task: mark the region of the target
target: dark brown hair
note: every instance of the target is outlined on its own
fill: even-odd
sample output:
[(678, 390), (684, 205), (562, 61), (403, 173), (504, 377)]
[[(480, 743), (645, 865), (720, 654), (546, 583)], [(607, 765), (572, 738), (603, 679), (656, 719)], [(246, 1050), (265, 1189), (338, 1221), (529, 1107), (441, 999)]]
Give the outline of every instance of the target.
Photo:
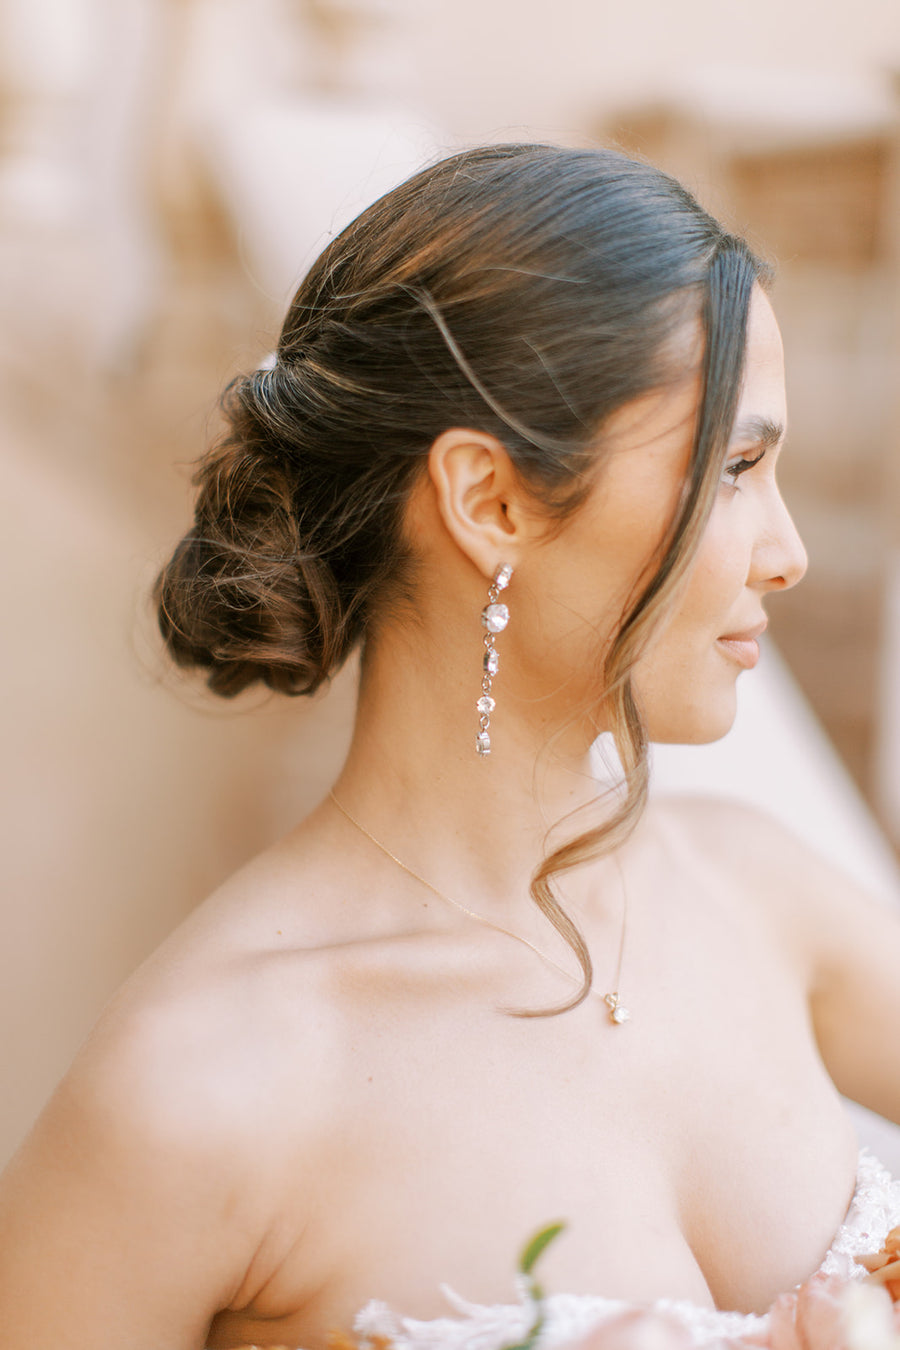
[(764, 269), (742, 240), (730, 234), (671, 176), (612, 151), (514, 144), (468, 150), (427, 168), (375, 203), (325, 249), (297, 291), (285, 321), (273, 366), (234, 380), (223, 397), (228, 433), (200, 464), (195, 522), (157, 582), (160, 626), (177, 663), (205, 668), (210, 689), (228, 697), (259, 681), (286, 694), (310, 694), (342, 664), (385, 603), (410, 583), (402, 523), (410, 488), (438, 434), (452, 426), (475, 427), (499, 438), (527, 484), (559, 519), (576, 508), (590, 484), (605, 421), (616, 409), (675, 375), (668, 340), (691, 317), (699, 320), (703, 337), (703, 391), (689, 473), (659, 567), (625, 619), (605, 662), (605, 702), (628, 788), (610, 820), (545, 857), (531, 884), (536, 902), (578, 953), (586, 981), (568, 1008), (587, 996), (592, 971), (586, 944), (551, 892), (551, 877), (619, 844), (634, 825), (646, 798), (646, 744), (629, 677), (636, 657), (689, 563), (708, 516), (740, 389), (750, 293)]

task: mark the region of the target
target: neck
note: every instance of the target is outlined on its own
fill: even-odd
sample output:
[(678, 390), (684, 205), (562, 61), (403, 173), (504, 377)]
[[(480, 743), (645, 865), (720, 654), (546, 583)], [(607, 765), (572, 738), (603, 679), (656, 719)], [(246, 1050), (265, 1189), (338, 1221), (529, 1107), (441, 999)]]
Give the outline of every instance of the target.
[[(365, 660), (354, 736), (348, 758), (335, 788), (336, 796), (381, 843), (439, 888), (502, 920), (531, 907), (527, 892), (530, 877), (546, 851), (598, 821), (596, 781), (591, 776), (588, 738), (559, 737), (546, 708), (538, 710), (517, 686), (513, 662), (507, 672), (502, 636), (497, 642), (502, 668), (493, 685), (498, 707), (492, 717), (492, 753), (479, 757), (474, 746), (479, 719), (475, 705), (481, 691), (481, 635), (477, 630), (449, 635), (437, 660), (428, 633), (406, 626), (383, 632)], [(577, 810), (577, 818), (559, 823)]]

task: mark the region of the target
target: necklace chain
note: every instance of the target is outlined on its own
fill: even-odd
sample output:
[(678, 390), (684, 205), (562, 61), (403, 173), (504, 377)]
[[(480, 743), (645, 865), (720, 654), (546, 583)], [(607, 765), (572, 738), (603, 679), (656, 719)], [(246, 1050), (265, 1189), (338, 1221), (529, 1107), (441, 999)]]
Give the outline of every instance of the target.
[[(574, 982), (576, 977), (526, 937), (506, 927), (467, 907), (463, 903), (444, 893), (399, 858), (354, 817), (331, 790), (328, 795), (347, 820), (403, 871), (428, 889), (440, 899), (458, 910), (471, 919), (507, 936), (527, 947), (547, 965)], [(627, 926), (628, 898), (620, 863), (617, 857), (616, 862), (622, 883), (623, 911), (621, 935), (613, 990), (603, 995), (591, 988), (590, 992), (596, 997), (602, 998), (608, 1009), (610, 1021), (616, 1025), (621, 1025), (630, 1019), (630, 1013), (621, 1002), (618, 992), (624, 955)]]

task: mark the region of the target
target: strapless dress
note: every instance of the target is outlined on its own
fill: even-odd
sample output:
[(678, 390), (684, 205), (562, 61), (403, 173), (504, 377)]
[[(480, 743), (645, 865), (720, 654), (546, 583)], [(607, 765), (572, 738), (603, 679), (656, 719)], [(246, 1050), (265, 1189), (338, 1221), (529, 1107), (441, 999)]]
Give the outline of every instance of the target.
[[(524, 1338), (534, 1322), (534, 1308), (521, 1281), (518, 1303), (490, 1305), (471, 1304), (445, 1285), (441, 1290), (453, 1315), (431, 1320), (406, 1318), (378, 1300), (369, 1302), (356, 1317), (354, 1330), (363, 1348), (370, 1337), (388, 1337), (393, 1350), (499, 1350)], [(849, 1279), (863, 1278), (866, 1272), (854, 1263), (853, 1257), (880, 1250), (890, 1230), (900, 1224), (900, 1183), (865, 1149), (860, 1154), (855, 1193), (845, 1218), (819, 1269), (823, 1273)], [(543, 1306), (545, 1321), (537, 1344), (540, 1350), (562, 1347), (634, 1306), (623, 1301), (600, 1296), (557, 1293), (546, 1296)], [(764, 1337), (770, 1316), (707, 1309), (684, 1300), (661, 1299), (649, 1306), (683, 1325), (692, 1346), (711, 1350), (725, 1338)]]

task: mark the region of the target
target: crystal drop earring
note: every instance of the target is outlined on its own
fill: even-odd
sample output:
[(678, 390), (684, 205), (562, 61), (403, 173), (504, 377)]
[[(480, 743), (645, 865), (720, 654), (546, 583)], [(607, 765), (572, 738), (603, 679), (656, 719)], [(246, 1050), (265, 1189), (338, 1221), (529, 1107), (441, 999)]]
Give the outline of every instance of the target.
[(488, 594), (488, 602), (481, 614), (481, 621), (485, 630), (482, 682), (482, 692), (476, 705), (479, 716), (479, 728), (476, 738), (476, 751), (481, 757), (491, 753), (490, 718), (497, 705), (492, 695), (492, 682), (499, 669), (499, 659), (494, 643), (495, 635), (506, 629), (509, 619), (508, 606), (499, 602), (500, 593), (507, 588), (513, 574), (513, 568), (507, 564), (502, 564), (496, 568)]

